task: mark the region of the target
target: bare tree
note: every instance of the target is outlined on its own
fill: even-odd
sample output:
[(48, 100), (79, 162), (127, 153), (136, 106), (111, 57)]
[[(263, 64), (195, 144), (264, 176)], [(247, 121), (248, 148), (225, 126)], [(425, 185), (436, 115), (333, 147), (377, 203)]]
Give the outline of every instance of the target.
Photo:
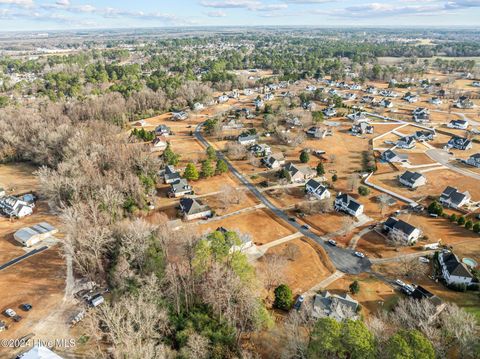
[(228, 142), (226, 147), (227, 155), (230, 158), (234, 160), (238, 160), (245, 159), (245, 156), (246, 158), (248, 152), (246, 148), (242, 145), (238, 143), (232, 142)]
[(273, 288), (281, 283), (282, 281), (285, 269), (286, 261), (285, 257), (275, 254), (268, 254), (263, 257), (265, 266), (264, 267), (263, 276), (263, 280), (265, 285), (267, 289)]
[(350, 191), (355, 191), (358, 187), (360, 180), (358, 174), (354, 173), (348, 177), (347, 182), (348, 186)]
[(293, 243), (288, 243), (285, 249), (284, 250), (284, 254), (288, 260), (293, 261), (297, 258), (300, 252), (298, 245), (297, 245)]
[(226, 184), (221, 187), (219, 195), (220, 200), (222, 203), (224, 208), (226, 208), (230, 206), (231, 205), (237, 205), (239, 204), (245, 199), (246, 195), (244, 189), (240, 188), (235, 188), (230, 185)]

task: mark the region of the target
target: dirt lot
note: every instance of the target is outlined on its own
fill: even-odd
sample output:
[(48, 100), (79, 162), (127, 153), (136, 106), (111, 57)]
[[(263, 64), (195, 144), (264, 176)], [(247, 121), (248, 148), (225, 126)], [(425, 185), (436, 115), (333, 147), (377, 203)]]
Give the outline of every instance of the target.
[[(327, 260), (322, 248), (316, 244), (307, 242), (302, 238), (300, 238), (274, 247), (268, 250), (264, 257), (259, 260), (256, 265), (258, 275), (262, 277), (265, 267), (266, 257), (273, 255), (279, 255), (286, 258), (284, 267), (278, 275), (280, 282), (288, 285), (292, 290), (295, 295), (303, 293), (327, 277), (333, 272), (323, 263)], [(290, 245), (294, 245), (298, 248), (298, 252), (293, 260), (289, 259), (284, 250)]]
[(219, 227), (224, 227), (230, 230), (239, 230), (240, 232), (250, 234), (255, 244), (260, 245), (279, 239), (294, 233), (296, 231), (286, 223), (276, 219), (267, 209), (260, 209), (225, 218), (221, 220), (210, 222), (206, 224), (199, 225), (199, 229), (200, 233), (209, 232), (214, 230)]

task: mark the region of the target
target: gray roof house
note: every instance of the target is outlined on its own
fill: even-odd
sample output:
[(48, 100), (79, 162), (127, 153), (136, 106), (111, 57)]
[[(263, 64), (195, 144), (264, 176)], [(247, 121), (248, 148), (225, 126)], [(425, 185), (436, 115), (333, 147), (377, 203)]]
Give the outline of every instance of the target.
[(408, 162), (408, 155), (400, 153), (398, 153), (392, 150), (386, 150), (386, 151), (382, 153), (381, 158), (385, 161), (393, 163), (399, 163)]
[(315, 127), (310, 127), (306, 132), (307, 135), (314, 138), (321, 139), (325, 138), (327, 134), (327, 130), (324, 129), (320, 127), (317, 127), (313, 126)]
[(373, 134), (374, 132), (374, 126), (370, 125), (366, 122), (362, 121), (364, 122), (357, 123), (352, 125), (351, 132), (351, 133), (355, 135), (360, 134)]
[(173, 165), (169, 165), (167, 166), (166, 166), (163, 174), (164, 180), (164, 181), (166, 184), (170, 184), (180, 179), (180, 175), (175, 169)]
[(166, 136), (170, 134), (171, 133), (171, 129), (167, 125), (161, 124), (155, 128), (155, 135), (159, 136), (163, 135)]
[(311, 179), (306, 183), (305, 188), (306, 193), (311, 195), (315, 197), (316, 199), (320, 200), (329, 199), (331, 195), (326, 186), (323, 185), (319, 182), (313, 179)]
[(466, 204), (470, 201), (471, 197), (470, 192), (466, 191), (462, 193), (455, 188), (448, 185), (441, 195), (439, 199), (440, 203), (446, 207), (457, 208), (461, 207)]
[(14, 196), (5, 196), (0, 198), (0, 212), (7, 216), (21, 218), (32, 214), (34, 205), (29, 203)]
[(480, 153), (477, 153), (472, 155), (464, 162), (467, 163), (469, 165), (480, 168)]
[(393, 217), (389, 217), (384, 223), (383, 229), (387, 232), (389, 237), (403, 240), (407, 244), (412, 244), (417, 242), (421, 234), (421, 230), (417, 228), (402, 220)]
[(405, 136), (401, 138), (396, 142), (396, 146), (399, 148), (406, 149), (411, 149), (415, 147), (416, 145), (416, 140), (414, 136)]
[(249, 151), (255, 155), (261, 157), (267, 156), (271, 154), (271, 147), (265, 144), (255, 144), (249, 148)]
[(421, 131), (416, 131), (413, 135), (418, 142), (424, 142), (433, 140), (436, 134), (434, 130), (433, 131), (427, 130), (422, 131), (420, 130)]
[(181, 178), (171, 183), (170, 184), (169, 197), (179, 197), (193, 194), (193, 190), (186, 179)]
[(322, 111), (324, 115), (324, 116), (328, 117), (332, 117), (336, 115), (337, 113), (336, 109), (333, 107), (329, 107), (327, 108)]
[(276, 153), (268, 156), (262, 159), (262, 163), (267, 167), (271, 169), (275, 169), (279, 168), (283, 165), (285, 164), (285, 159), (283, 153)]
[(358, 301), (355, 300), (346, 293), (339, 295), (331, 293), (327, 291), (315, 295), (312, 312), (312, 317), (317, 319), (325, 317), (329, 317), (334, 319), (337, 321), (342, 321), (348, 319), (357, 319), (357, 315)]
[(468, 284), (472, 282), (474, 278), (469, 268), (462, 262), (459, 259), (454, 253), (450, 252), (441, 252), (438, 257), (438, 261), (440, 265), (442, 271), (443, 277), (448, 284)]
[(334, 207), (336, 211), (341, 211), (346, 213), (352, 216), (356, 217), (360, 216), (363, 212), (364, 206), (355, 200), (354, 198), (347, 194), (339, 192), (336, 198), (335, 197)]
[(468, 128), (469, 122), (466, 120), (451, 120), (447, 125), (448, 128), (459, 129), (465, 130)]
[(209, 206), (204, 205), (201, 201), (191, 198), (180, 198), (180, 210), (185, 220), (192, 220), (211, 216), (212, 212)]
[(427, 181), (426, 177), (421, 174), (417, 172), (412, 172), (408, 170), (398, 177), (400, 183), (410, 188), (416, 188), (425, 185)]
[(179, 111), (181, 112), (172, 112), (172, 120), (177, 121), (186, 120), (188, 118), (188, 114), (184, 111)]
[(453, 136), (448, 142), (446, 146), (448, 148), (454, 148), (460, 150), (467, 150), (471, 148), (472, 148), (472, 141), (467, 138), (460, 137), (458, 136)]
[(251, 135), (243, 134), (238, 137), (238, 143), (240, 143), (242, 145), (253, 145), (255, 144), (257, 140), (257, 136), (255, 135)]
[(25, 227), (20, 229), (14, 233), (14, 239), (18, 242), (27, 247), (30, 247), (51, 236), (57, 233), (59, 231), (54, 227), (46, 222), (42, 222), (29, 227)]
[(312, 178), (316, 175), (316, 172), (312, 169), (306, 165), (302, 166), (297, 166), (291, 163), (287, 163), (284, 168), (287, 170), (290, 176), (290, 179), (292, 183), (302, 183)]

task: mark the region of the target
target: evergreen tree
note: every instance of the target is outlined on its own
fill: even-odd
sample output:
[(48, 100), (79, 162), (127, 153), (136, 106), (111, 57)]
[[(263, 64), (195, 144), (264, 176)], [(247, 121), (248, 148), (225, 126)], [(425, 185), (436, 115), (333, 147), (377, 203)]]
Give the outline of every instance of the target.
[(319, 176), (323, 176), (325, 174), (325, 170), (322, 162), (319, 162), (316, 168), (317, 175)]
[(222, 159), (218, 159), (216, 163), (216, 168), (215, 173), (218, 174), (222, 174), (228, 172), (228, 166), (226, 162)]
[(194, 180), (194, 181), (199, 179), (199, 174), (197, 169), (193, 163), (188, 163), (185, 169), (185, 171), (183, 175), (184, 178), (188, 180)]
[(293, 304), (293, 295), (291, 290), (287, 285), (283, 284), (280, 284), (274, 291), (275, 296), (274, 307), (284, 310), (289, 310)]
[(215, 170), (210, 159), (209, 159), (202, 161), (201, 171), (201, 175), (203, 178), (207, 178), (211, 177), (215, 174)]

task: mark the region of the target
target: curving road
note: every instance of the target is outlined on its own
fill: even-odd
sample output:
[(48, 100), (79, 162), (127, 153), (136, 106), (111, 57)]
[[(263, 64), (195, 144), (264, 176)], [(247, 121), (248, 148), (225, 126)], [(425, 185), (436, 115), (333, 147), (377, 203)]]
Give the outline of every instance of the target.
[(449, 169), (465, 176), (470, 177), (477, 180), (480, 180), (480, 174), (474, 172), (467, 169), (461, 168), (450, 162), (451, 156), (447, 151), (439, 149), (431, 149), (426, 151), (426, 154), (433, 160), (441, 164)]
[[(308, 230), (304, 229), (299, 223), (290, 221), (289, 216), (280, 209), (274, 205), (251, 183), (237, 170), (221, 152), (217, 151), (217, 156), (226, 162), (231, 173), (256, 197), (270, 210), (278, 217), (287, 222), (298, 230), (304, 236), (313, 240), (323, 247), (330, 259), (337, 269), (345, 273), (356, 274), (369, 271), (371, 267), (371, 261), (367, 258), (359, 258), (353, 255), (354, 250), (341, 248), (328, 245), (325, 238), (317, 235)], [(202, 136), (201, 129), (204, 123), (200, 123), (195, 129), (194, 134), (196, 138), (205, 148), (210, 146), (209, 142)]]

